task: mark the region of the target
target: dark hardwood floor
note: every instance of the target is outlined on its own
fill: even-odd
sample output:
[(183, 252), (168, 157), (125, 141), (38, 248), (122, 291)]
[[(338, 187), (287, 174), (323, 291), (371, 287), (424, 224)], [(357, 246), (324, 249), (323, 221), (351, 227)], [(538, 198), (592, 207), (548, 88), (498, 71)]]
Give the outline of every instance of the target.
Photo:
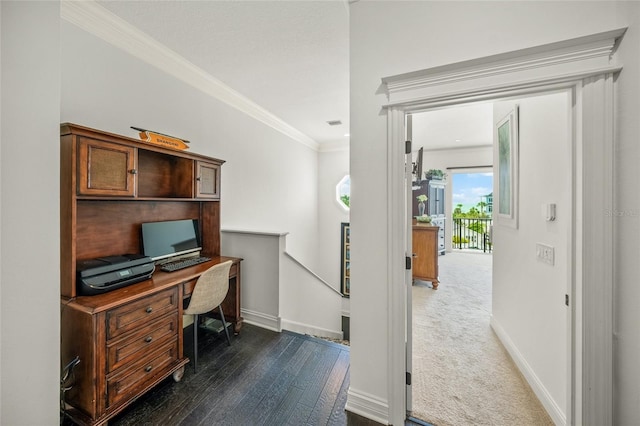
[[(187, 365), (184, 376), (179, 383), (168, 378), (109, 422), (109, 426), (144, 425), (316, 425), (377, 424), (355, 420), (344, 412), (349, 382), (349, 347), (315, 338), (285, 331), (278, 333), (245, 324), (240, 335), (232, 337), (232, 346), (227, 346), (224, 336), (200, 332), (198, 372), (194, 375), (192, 363)], [(191, 326), (185, 330), (185, 353), (189, 357), (192, 353)]]
[[(345, 411), (349, 378), (349, 347), (317, 338), (284, 331), (280, 333), (245, 324), (240, 335), (232, 337), (232, 345), (227, 347), (225, 336), (200, 331), (198, 373), (194, 374), (192, 363), (187, 365), (184, 376), (179, 383), (168, 378), (116, 416), (108, 422), (110, 426), (169, 425), (231, 425), (236, 426), (271, 425), (318, 425), (381, 426), (377, 422)], [(192, 357), (192, 326), (185, 329), (185, 355)], [(430, 425), (414, 419), (405, 421), (405, 426)], [(61, 424), (65, 426), (74, 425), (66, 418)]]

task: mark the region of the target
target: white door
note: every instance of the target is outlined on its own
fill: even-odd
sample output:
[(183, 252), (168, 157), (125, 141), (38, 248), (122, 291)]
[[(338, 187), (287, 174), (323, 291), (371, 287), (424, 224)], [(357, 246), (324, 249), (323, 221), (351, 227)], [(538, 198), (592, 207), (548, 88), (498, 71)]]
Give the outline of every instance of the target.
[[(412, 131), (412, 115), (407, 114), (405, 124), (406, 133), (405, 168), (405, 211), (406, 222), (405, 231), (406, 235), (405, 239), (406, 243), (405, 252), (406, 257), (412, 261), (412, 191), (412, 151), (411, 147)], [(412, 363), (412, 269), (407, 268), (405, 272), (406, 304), (406, 357), (406, 404), (408, 413), (412, 411), (412, 389), (411, 385)]]

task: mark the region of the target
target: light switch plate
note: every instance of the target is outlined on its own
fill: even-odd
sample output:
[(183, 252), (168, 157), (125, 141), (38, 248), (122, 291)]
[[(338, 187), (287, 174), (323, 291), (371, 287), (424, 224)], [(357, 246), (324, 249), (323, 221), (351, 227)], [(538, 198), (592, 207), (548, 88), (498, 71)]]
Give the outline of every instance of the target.
[(554, 247), (544, 244), (540, 243), (536, 243), (536, 256), (538, 260), (550, 265), (554, 265), (554, 259), (555, 255), (554, 251)]
[(542, 204), (542, 217), (547, 221), (555, 221), (556, 217), (556, 204), (554, 203), (551, 203), (547, 204)]

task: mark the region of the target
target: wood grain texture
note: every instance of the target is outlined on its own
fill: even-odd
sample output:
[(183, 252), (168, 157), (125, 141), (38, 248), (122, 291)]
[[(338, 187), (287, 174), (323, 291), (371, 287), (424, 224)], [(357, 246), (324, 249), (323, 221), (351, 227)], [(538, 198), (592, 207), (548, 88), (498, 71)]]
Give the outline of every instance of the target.
[[(166, 220), (199, 219), (203, 255), (220, 255), (220, 179), (222, 160), (189, 152), (169, 150), (142, 143), (134, 139), (71, 124), (61, 124), (60, 192), (61, 296), (71, 298), (78, 295), (76, 287), (76, 261), (114, 255), (143, 252), (140, 240), (140, 223)], [(209, 186), (201, 197), (195, 198), (196, 186), (201, 187), (201, 181), (196, 181), (196, 163), (199, 169), (206, 168)]]
[[(129, 253), (142, 253), (141, 223), (185, 219), (198, 219), (203, 255), (212, 257), (209, 266), (220, 259), (220, 167), (223, 161), (193, 153), (169, 150), (139, 142), (130, 138), (67, 123), (61, 125), (60, 196), (61, 259), (61, 364), (65, 366), (76, 354), (80, 359), (75, 385), (66, 396), (71, 418), (81, 424), (97, 426), (105, 424), (129, 404), (176, 372), (180, 375), (188, 359), (183, 356), (182, 309), (184, 283), (195, 280), (207, 265), (203, 264), (170, 274), (157, 271), (150, 279), (96, 296), (81, 296), (76, 287), (76, 261)], [(227, 303), (236, 332), (241, 328), (240, 300)], [(236, 259), (230, 297), (240, 297), (240, 259)], [(199, 170), (206, 168), (205, 187), (195, 178), (196, 162)], [(195, 199), (195, 184), (204, 195), (205, 199)]]
[[(198, 424), (235, 425), (347, 425), (347, 415), (344, 410), (349, 380), (349, 347), (315, 338), (285, 331), (278, 333), (245, 324), (242, 335), (233, 337), (231, 346), (227, 346), (225, 337), (200, 330), (198, 374), (194, 374), (192, 366), (188, 365), (181, 383), (166, 379), (109, 422), (113, 426), (123, 426), (145, 424), (191, 425)], [(192, 347), (190, 328), (185, 330), (185, 352), (189, 357)], [(370, 421), (361, 424), (376, 424)]]
[(421, 225), (413, 225), (412, 237), (413, 259), (413, 279), (417, 279), (431, 282), (434, 290), (438, 288), (439, 283), (438, 274), (439, 276), (438, 265), (438, 233), (439, 227), (435, 226)]

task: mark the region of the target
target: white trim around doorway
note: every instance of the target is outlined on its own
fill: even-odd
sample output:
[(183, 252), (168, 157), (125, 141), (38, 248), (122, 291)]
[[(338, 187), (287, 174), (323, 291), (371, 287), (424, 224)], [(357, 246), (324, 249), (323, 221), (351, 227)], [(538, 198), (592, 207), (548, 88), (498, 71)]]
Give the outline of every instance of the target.
[(399, 252), (406, 244), (404, 206), (397, 199), (397, 194), (402, 193), (404, 175), (403, 134), (402, 129), (405, 114), (446, 105), (527, 95), (561, 89), (571, 90), (574, 96), (573, 119), (573, 162), (572, 166), (573, 219), (574, 227), (571, 231), (571, 278), (569, 321), (571, 325), (569, 397), (565, 424), (611, 424), (613, 420), (613, 364), (612, 360), (613, 316), (613, 223), (612, 218), (589, 206), (611, 205), (613, 190), (614, 92), (614, 75), (623, 68), (615, 62), (614, 50), (626, 29), (618, 29), (607, 32), (467, 62), (382, 79), (388, 91), (388, 148), (387, 181), (389, 198), (388, 253), (399, 253), (389, 257), (389, 297), (388, 301), (390, 325), (388, 357), (389, 397), (389, 424), (404, 424), (406, 403), (403, 362), (406, 356), (406, 286), (397, 285), (405, 280), (406, 272)]

